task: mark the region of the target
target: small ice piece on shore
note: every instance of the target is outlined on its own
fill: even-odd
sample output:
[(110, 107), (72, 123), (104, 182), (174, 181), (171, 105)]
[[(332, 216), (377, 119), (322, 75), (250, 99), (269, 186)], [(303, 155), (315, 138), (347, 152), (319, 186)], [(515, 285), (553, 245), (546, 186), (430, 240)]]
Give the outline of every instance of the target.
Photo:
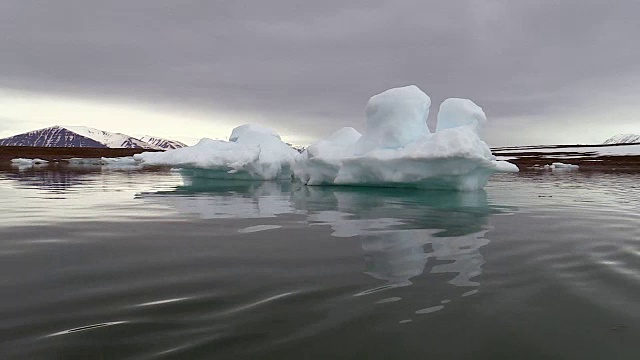
[(135, 166), (139, 163), (135, 160), (132, 155), (127, 157), (119, 157), (113, 158), (103, 157), (100, 159), (103, 165), (114, 166)]
[(100, 166), (118, 168), (127, 168), (138, 167), (138, 162), (131, 156), (126, 157), (120, 157), (110, 158), (106, 157), (96, 158), (71, 158), (66, 161), (71, 166)]
[(70, 166), (98, 166), (102, 165), (102, 162), (100, 158), (71, 158), (67, 160), (67, 162)]
[(264, 180), (287, 179), (291, 178), (291, 165), (299, 153), (282, 141), (279, 135), (274, 131), (255, 124), (247, 124), (234, 128), (228, 141), (214, 140), (204, 138), (193, 146), (160, 152), (146, 152), (134, 155), (134, 159), (143, 165), (160, 166), (170, 166), (176, 168), (199, 169), (195, 175), (215, 179), (244, 180)]
[(18, 166), (25, 166), (36, 165), (47, 164), (49, 161), (37, 158), (32, 159), (26, 158), (16, 158), (11, 160), (11, 163)]
[(361, 137), (354, 129), (345, 128), (312, 145), (297, 159), (294, 169), (295, 176), (305, 185), (340, 185), (410, 187), (427, 189), (476, 190), (483, 188), (492, 174), (496, 172), (518, 172), (517, 166), (508, 162), (496, 160), (486, 143), (480, 139), (479, 132), (487, 121), (483, 110), (468, 99), (447, 99), (442, 105), (437, 119), (441, 123), (433, 135), (426, 126), (426, 118), (429, 112), (430, 98), (414, 85), (388, 90), (371, 98), (367, 106), (367, 130)]
[(559, 162), (555, 162), (550, 165), (545, 165), (544, 168), (556, 171), (565, 171), (578, 170), (579, 166), (578, 165), (568, 164)]

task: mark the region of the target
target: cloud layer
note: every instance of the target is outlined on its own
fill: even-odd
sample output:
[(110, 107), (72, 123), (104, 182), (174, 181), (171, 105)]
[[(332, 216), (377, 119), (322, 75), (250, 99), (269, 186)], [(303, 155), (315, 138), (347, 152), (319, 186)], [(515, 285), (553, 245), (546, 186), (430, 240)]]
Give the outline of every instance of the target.
[[(0, 3), (0, 88), (64, 96), (106, 99), (233, 114), (252, 118), (290, 134), (319, 137), (345, 125), (364, 126), (364, 105), (370, 96), (391, 87), (416, 84), (432, 97), (434, 107), (447, 97), (469, 97), (484, 108), (493, 124), (488, 138), (492, 144), (599, 141), (618, 131), (640, 131), (634, 116), (640, 114), (635, 96), (640, 88), (640, 48), (636, 44), (640, 29), (638, 1), (609, 2), (576, 0), (556, 1), (339, 1), (303, 2), (290, 0), (258, 1), (172, 1), (162, 0), (106, 1), (62, 0), (54, 1), (6, 0)], [(211, 124), (221, 121), (212, 116)]]

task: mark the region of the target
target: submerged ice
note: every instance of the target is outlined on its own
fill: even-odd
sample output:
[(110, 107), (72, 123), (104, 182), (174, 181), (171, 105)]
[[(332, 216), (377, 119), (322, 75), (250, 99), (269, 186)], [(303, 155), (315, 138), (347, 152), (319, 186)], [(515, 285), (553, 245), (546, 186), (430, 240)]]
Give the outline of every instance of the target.
[(135, 155), (135, 160), (145, 165), (161, 165), (192, 169), (195, 176), (235, 180), (273, 180), (293, 177), (306, 185), (339, 185), (409, 187), (432, 189), (475, 190), (483, 187), (494, 172), (515, 172), (519, 169), (511, 163), (497, 160), (480, 136), (487, 120), (481, 108), (470, 100), (453, 98), (445, 100), (441, 105), (438, 113), (436, 131), (431, 133), (426, 123), (431, 104), (430, 98), (415, 85), (388, 90), (371, 98), (366, 107), (366, 131), (362, 134), (350, 127), (339, 129), (328, 137), (311, 145), (301, 154), (282, 141), (279, 135), (272, 130), (253, 124), (243, 125), (234, 129), (228, 141), (204, 139), (194, 146), (162, 152), (151, 152)]

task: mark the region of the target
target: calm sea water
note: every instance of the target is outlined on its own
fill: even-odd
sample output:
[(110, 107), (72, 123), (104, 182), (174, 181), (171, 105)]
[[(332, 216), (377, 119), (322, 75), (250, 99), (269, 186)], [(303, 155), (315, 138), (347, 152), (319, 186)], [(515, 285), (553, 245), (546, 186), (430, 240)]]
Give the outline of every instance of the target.
[(223, 182), (187, 179), (173, 172), (54, 167), (22, 170), (7, 168), (0, 170), (0, 359), (547, 359), (640, 359), (640, 176), (631, 174), (536, 173), (496, 175), (484, 191), (471, 193), (331, 187), (308, 187), (287, 183), (259, 182)]

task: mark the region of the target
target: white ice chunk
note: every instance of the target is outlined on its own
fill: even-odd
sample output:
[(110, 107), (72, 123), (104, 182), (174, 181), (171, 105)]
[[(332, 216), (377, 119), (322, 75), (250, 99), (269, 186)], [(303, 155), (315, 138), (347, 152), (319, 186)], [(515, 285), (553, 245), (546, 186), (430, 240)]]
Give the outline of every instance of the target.
[(553, 170), (565, 171), (572, 170), (578, 170), (580, 166), (576, 165), (558, 162), (555, 162), (550, 165), (545, 165), (545, 169), (546, 168)]
[(358, 141), (362, 135), (356, 130), (350, 127), (344, 127), (335, 132), (328, 137), (311, 145), (301, 154), (297, 158), (294, 167), (294, 173), (303, 183), (313, 185), (318, 185), (326, 183), (332, 183), (326, 179), (335, 179), (344, 159), (345, 154), (352, 154)]
[(67, 163), (72, 166), (101, 166), (102, 162), (101, 158), (69, 158), (71, 159), (67, 159)]
[(132, 169), (137, 168), (141, 165), (131, 156), (126, 157), (122, 157), (110, 158), (106, 157), (96, 158), (71, 158), (67, 160), (68, 164), (73, 167), (88, 167), (97, 166), (110, 168), (125, 169)]
[(306, 150), (309, 154), (310, 157), (339, 158), (343, 156), (345, 151), (353, 152), (353, 148), (362, 136), (358, 131), (351, 127), (344, 127), (335, 132), (328, 137), (309, 146)]
[(194, 146), (169, 150), (165, 152), (150, 152), (134, 155), (135, 160), (140, 162), (144, 165), (154, 165), (196, 169), (201, 169), (197, 175), (220, 179), (255, 180), (269, 180), (291, 177), (291, 165), (299, 153), (283, 142), (277, 133), (258, 125), (246, 124), (233, 129), (229, 142), (217, 140), (203, 139)]
[(493, 161), (490, 149), (472, 130), (466, 127), (442, 130), (434, 134), (426, 134), (404, 148), (398, 149), (377, 149), (363, 155), (344, 159), (333, 183), (344, 185), (401, 186), (436, 189), (475, 190), (482, 188), (493, 173), (497, 171), (503, 171), (504, 167)]
[(119, 157), (113, 158), (103, 157), (102, 156), (101, 161), (103, 165), (118, 166), (133, 166), (137, 165), (137, 161), (135, 160), (133, 156), (128, 156), (126, 157)]
[(472, 101), (468, 99), (454, 98), (449, 98), (442, 102), (437, 118), (437, 123), (436, 132), (447, 129), (455, 128), (463, 126), (469, 126), (477, 132), (480, 133), (487, 121), (486, 116), (482, 109)]
[(367, 131), (359, 140), (357, 152), (364, 153), (374, 149), (387, 148), (395, 149), (405, 146), (424, 134), (429, 133), (426, 123), (431, 103), (430, 98), (415, 85), (391, 89), (370, 98), (366, 108), (367, 124)]
[(46, 160), (41, 159), (37, 158), (32, 159), (26, 158), (16, 158), (11, 160), (11, 163), (18, 166), (25, 166), (32, 165), (45, 164), (49, 162)]
[[(441, 109), (444, 113), (439, 119), (444, 119), (445, 125), (433, 135), (428, 131), (425, 120), (429, 110), (430, 98), (415, 86), (392, 89), (371, 98), (367, 108), (367, 132), (358, 139), (352, 131), (342, 129), (329, 137), (310, 146), (297, 160), (294, 171), (297, 178), (306, 185), (321, 185), (325, 184), (371, 186), (412, 187), (432, 189), (475, 190), (482, 188), (494, 172), (517, 172), (518, 168), (511, 163), (496, 160), (487, 144), (478, 137), (478, 130), (487, 121), (482, 109), (469, 100), (461, 99), (448, 99)], [(340, 132), (353, 134), (348, 136)]]
[(273, 137), (281, 141), (280, 135), (271, 129), (262, 126), (257, 124), (245, 124), (237, 127), (233, 129), (229, 139), (230, 142), (236, 142), (239, 140), (246, 142), (250, 142), (254, 143), (263, 141), (265, 137)]
[(519, 168), (514, 164), (504, 160), (497, 160), (493, 162), (498, 172), (519, 172)]

